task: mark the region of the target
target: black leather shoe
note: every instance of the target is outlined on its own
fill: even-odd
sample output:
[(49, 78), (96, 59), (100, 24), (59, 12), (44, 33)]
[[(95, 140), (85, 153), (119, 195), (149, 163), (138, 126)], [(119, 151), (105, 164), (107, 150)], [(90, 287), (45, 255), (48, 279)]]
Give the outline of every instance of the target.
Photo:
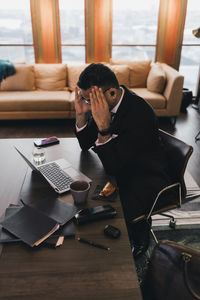
[(128, 232), (129, 230), (129, 235), (131, 246), (132, 252), (135, 259), (139, 257), (143, 254), (145, 253), (148, 248), (150, 240), (150, 235), (151, 221), (151, 217), (148, 222), (148, 224), (146, 220), (143, 220), (137, 223), (129, 225)]
[(137, 245), (133, 245), (132, 248), (132, 252), (134, 259), (136, 259), (142, 256), (147, 250), (149, 245), (149, 240), (148, 242), (143, 244)]

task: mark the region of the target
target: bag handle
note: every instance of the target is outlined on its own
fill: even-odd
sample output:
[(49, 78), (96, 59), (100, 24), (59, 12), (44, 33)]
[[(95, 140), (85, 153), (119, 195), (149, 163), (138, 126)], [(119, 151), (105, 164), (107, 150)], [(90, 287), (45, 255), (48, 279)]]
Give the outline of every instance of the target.
[(193, 255), (183, 252), (182, 253), (182, 258), (184, 263), (183, 266), (184, 271), (183, 274), (184, 272), (184, 277), (186, 285), (189, 291), (193, 296), (194, 297), (199, 300), (200, 300), (200, 295), (197, 294), (192, 288), (189, 281), (188, 275), (188, 271), (187, 266), (189, 261), (191, 260), (192, 256)]

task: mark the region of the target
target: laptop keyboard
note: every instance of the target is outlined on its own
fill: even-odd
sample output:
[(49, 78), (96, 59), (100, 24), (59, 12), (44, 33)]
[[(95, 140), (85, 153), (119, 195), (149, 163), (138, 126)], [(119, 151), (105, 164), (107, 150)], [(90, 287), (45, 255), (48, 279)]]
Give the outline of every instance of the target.
[(69, 190), (69, 187), (70, 185), (74, 180), (67, 174), (54, 162), (40, 166), (37, 167), (40, 172), (50, 181), (55, 185), (58, 191)]

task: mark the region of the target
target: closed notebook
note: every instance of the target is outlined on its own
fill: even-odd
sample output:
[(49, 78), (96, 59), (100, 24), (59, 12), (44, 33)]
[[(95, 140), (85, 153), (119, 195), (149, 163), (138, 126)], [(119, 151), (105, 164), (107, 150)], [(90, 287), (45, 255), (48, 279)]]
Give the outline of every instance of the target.
[[(49, 237), (48, 239), (61, 236), (67, 237), (71, 237), (75, 235), (75, 232), (74, 225), (73, 221), (70, 221), (66, 224), (62, 226), (50, 236)], [(0, 243), (6, 243), (21, 242), (21, 239), (10, 233), (10, 232), (3, 228), (1, 228), (0, 231)], [(7, 218), (14, 214), (22, 208), (19, 206), (12, 207), (14, 206), (7, 208), (5, 214), (5, 218)]]
[(25, 205), (18, 211), (11, 216), (7, 218), (1, 223), (4, 229), (5, 229), (15, 236), (19, 238), (24, 242), (33, 247), (38, 245), (54, 233), (62, 225), (66, 223), (74, 217), (78, 210), (75, 206), (64, 202), (56, 198), (47, 198), (40, 201), (29, 205)]
[(49, 198), (46, 198), (42, 200), (29, 204), (29, 206), (38, 210), (44, 214), (48, 216), (56, 221), (60, 224), (62, 225), (66, 223), (68, 221), (76, 214), (79, 209), (73, 205), (65, 202), (56, 198), (51, 198), (53, 197)]

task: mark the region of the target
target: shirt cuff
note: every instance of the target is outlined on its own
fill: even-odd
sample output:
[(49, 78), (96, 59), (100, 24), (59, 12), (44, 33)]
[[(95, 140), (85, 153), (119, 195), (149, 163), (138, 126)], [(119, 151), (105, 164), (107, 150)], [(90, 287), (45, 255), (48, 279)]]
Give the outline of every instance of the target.
[(79, 128), (77, 125), (76, 123), (76, 132), (79, 132), (83, 130), (87, 125), (87, 122), (83, 127)]
[(98, 139), (96, 140), (95, 144), (96, 146), (100, 146), (106, 144), (107, 143), (118, 136), (119, 135), (113, 134), (106, 142), (102, 143), (100, 143)]

